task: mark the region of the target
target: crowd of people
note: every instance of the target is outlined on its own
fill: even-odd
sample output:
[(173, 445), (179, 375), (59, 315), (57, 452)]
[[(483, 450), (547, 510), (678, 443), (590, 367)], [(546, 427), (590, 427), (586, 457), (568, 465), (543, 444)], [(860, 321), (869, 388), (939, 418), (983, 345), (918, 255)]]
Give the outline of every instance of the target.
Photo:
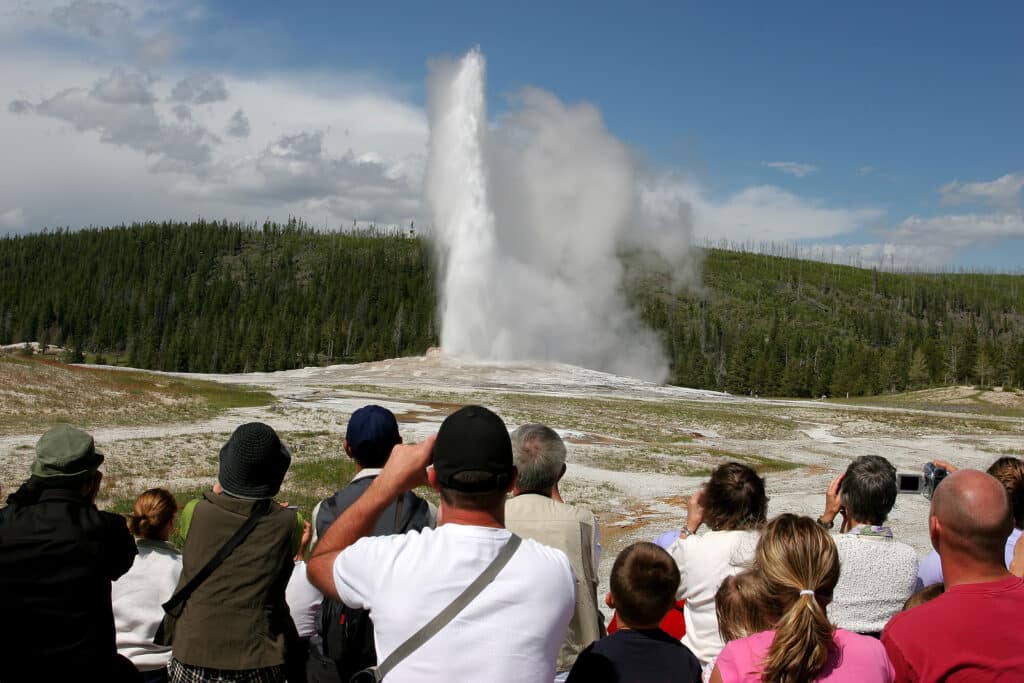
[[(341, 446), (358, 470), (349, 483), (312, 509), (309, 519), (291, 506), (275, 502), (292, 458), (274, 428), (259, 422), (240, 425), (220, 450), (217, 483), (198, 500), (180, 501), (160, 487), (139, 494), (129, 519), (96, 508), (103, 458), (89, 433), (59, 425), (40, 437), (29, 477), (0, 510), (0, 681), (216, 681), (337, 683), (351, 681), (549, 681), (638, 683), (1024, 681), (1024, 632), (1012, 626), (1024, 608), (1024, 461), (1003, 456), (984, 473), (937, 462), (951, 473), (933, 491), (928, 525), (933, 551), (921, 559), (886, 523), (897, 497), (896, 470), (884, 456), (859, 456), (828, 486), (818, 518), (782, 513), (770, 519), (764, 479), (742, 462), (723, 463), (690, 498), (682, 527), (625, 547), (614, 560), (605, 602), (615, 615), (607, 625), (599, 605), (600, 529), (592, 511), (563, 502), (558, 485), (566, 471), (566, 446), (556, 431), (542, 424), (525, 424), (510, 433), (500, 416), (482, 406), (467, 406), (447, 416), (437, 433), (419, 444), (404, 445), (395, 415), (373, 404), (352, 413)], [(425, 485), (438, 493), (437, 507), (416, 492)]]

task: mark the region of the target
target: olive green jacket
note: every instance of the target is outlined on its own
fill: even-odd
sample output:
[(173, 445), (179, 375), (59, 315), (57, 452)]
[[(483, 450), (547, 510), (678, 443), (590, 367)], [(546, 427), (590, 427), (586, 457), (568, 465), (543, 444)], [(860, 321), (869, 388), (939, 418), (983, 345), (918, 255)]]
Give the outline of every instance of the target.
[[(248, 670), (281, 665), (285, 662), (286, 643), (295, 638), (295, 629), (285, 599), (285, 590), (294, 566), (293, 561), (301, 521), (293, 511), (273, 505), (248, 536), (195, 591), (184, 604), (173, 633), (173, 657), (183, 663), (198, 667), (233, 670)], [(187, 506), (183, 518), (183, 567), (177, 590), (186, 585), (208, 562), (246, 520), (257, 501), (234, 498), (225, 494), (206, 493), (196, 504)]]

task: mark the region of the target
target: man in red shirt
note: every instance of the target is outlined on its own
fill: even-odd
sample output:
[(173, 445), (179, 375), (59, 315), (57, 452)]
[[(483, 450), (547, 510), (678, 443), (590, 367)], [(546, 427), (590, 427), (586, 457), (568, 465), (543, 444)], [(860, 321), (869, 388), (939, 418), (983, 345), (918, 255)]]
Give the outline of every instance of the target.
[(1024, 629), (1019, 628), (1020, 615), (1024, 613), (1024, 580), (1009, 574), (1004, 565), (1004, 543), (1013, 525), (1005, 490), (995, 478), (979, 471), (962, 470), (948, 476), (936, 489), (931, 508), (929, 527), (932, 544), (940, 556), (946, 589), (942, 596), (892, 618), (883, 632), (882, 641), (895, 669), (897, 682), (929, 682), (1024, 681)]

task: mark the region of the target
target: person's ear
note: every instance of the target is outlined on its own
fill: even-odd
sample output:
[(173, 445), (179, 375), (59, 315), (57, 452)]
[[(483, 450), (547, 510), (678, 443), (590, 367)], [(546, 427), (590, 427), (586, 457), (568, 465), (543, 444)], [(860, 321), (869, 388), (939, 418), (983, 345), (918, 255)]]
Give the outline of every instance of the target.
[(512, 471), (512, 475), (510, 479), (509, 483), (506, 489), (506, 493), (510, 492), (516, 487), (518, 476), (518, 469), (513, 465)]
[(610, 591), (606, 593), (605, 602), (606, 606), (614, 610), (615, 608), (615, 601), (612, 593)]
[(941, 530), (941, 524), (936, 516), (930, 514), (929, 519), (929, 534), (932, 546), (937, 552), (940, 552)]
[(347, 441), (347, 439), (343, 439), (343, 449), (348, 457), (353, 460), (354, 458), (352, 454), (352, 451)]
[(440, 491), (440, 486), (438, 482), (437, 475), (435, 470), (432, 466), (427, 468), (428, 481), (431, 488), (437, 491)]

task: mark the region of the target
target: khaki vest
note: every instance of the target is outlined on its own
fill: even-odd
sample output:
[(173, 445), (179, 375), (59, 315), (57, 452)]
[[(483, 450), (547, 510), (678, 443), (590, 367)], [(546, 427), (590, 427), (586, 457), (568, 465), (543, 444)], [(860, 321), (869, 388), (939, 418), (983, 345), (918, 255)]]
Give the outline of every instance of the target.
[(505, 508), (505, 526), (514, 533), (560, 550), (566, 554), (575, 575), (576, 589), (576, 604), (574, 613), (558, 656), (556, 670), (561, 672), (570, 670), (578, 654), (587, 646), (604, 635), (603, 618), (597, 607), (597, 585), (598, 569), (595, 565), (594, 539), (596, 520), (590, 511), (555, 501), (543, 495), (526, 493), (507, 500)]
[[(188, 665), (215, 669), (246, 670), (281, 665), (285, 660), (285, 641), (295, 631), (285, 599), (285, 590), (294, 566), (292, 541), (297, 525), (295, 513), (274, 504), (246, 538), (187, 600), (174, 632), (173, 657)], [(213, 556), (245, 521), (256, 502), (207, 493), (195, 507), (183, 549), (183, 567), (177, 590), (184, 586)]]

